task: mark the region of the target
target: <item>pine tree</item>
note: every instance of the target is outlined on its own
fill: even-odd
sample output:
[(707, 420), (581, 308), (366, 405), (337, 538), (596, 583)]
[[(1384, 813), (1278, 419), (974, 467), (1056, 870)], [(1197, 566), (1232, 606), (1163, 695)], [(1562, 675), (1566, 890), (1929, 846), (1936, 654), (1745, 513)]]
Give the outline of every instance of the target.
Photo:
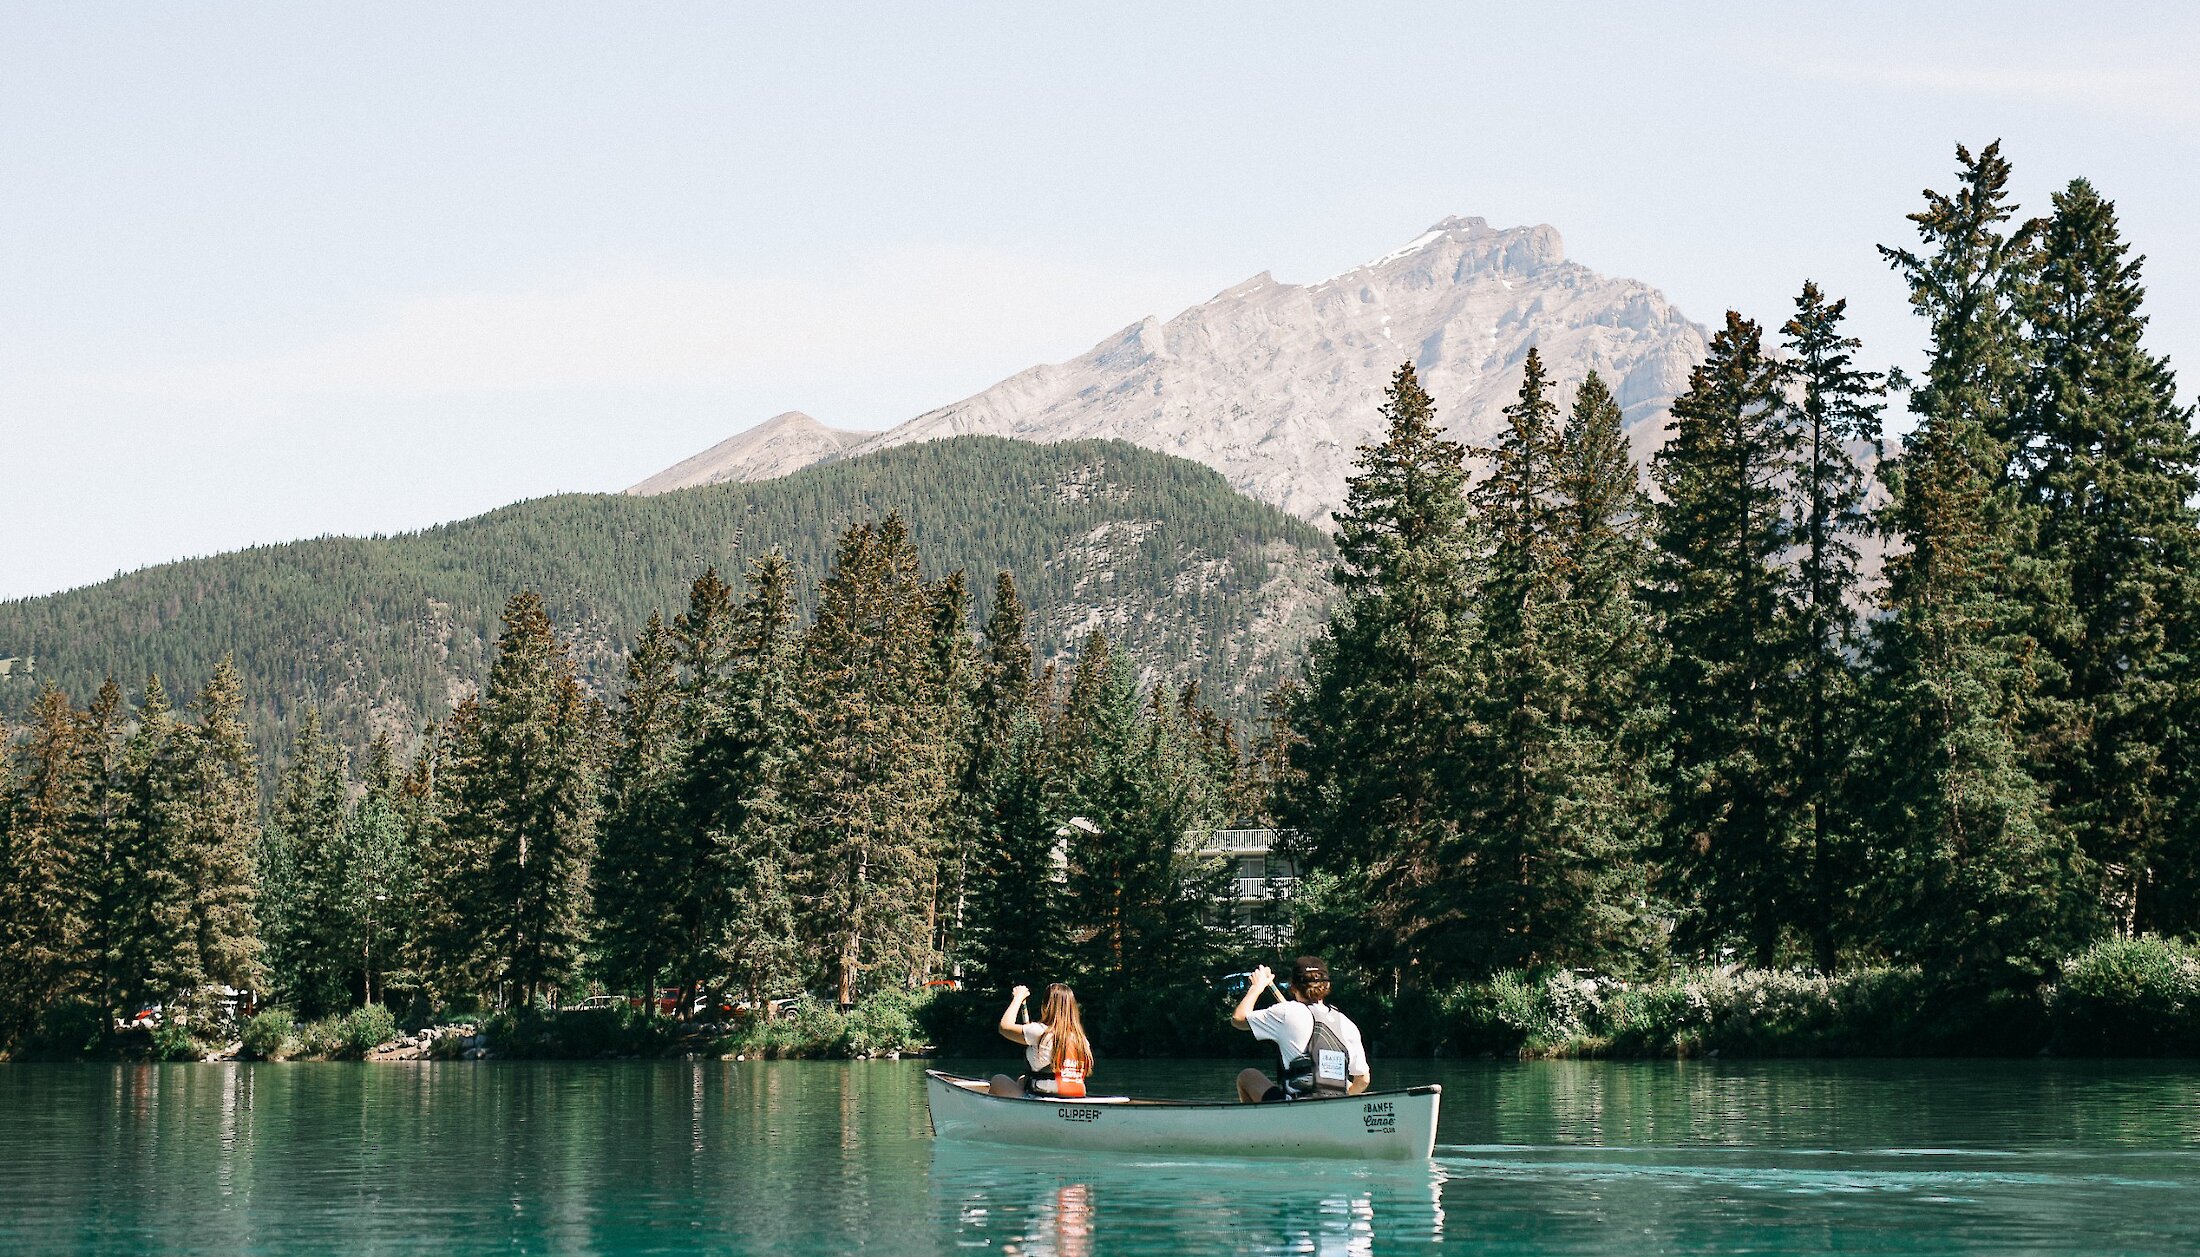
[(740, 755), (733, 762), (738, 822), (722, 830), (714, 857), (712, 880), (728, 894), (712, 924), (713, 966), (755, 1005), (800, 982), (807, 955), (799, 927), (794, 882), (798, 759), (796, 704), (800, 701), (800, 639), (795, 610), (795, 573), (785, 557), (774, 550), (752, 561), (746, 574), (747, 595), (736, 613), (735, 634), (736, 669), (730, 691), (729, 720), (742, 731)]
[(111, 678), (104, 681), (86, 714), (87, 797), (80, 866), (86, 909), (85, 954), (92, 967), (86, 997), (101, 1012), (100, 1031), (103, 1037), (112, 1029), (114, 1010), (129, 979), (122, 967), (128, 944), (135, 832), (130, 815), (130, 784), (126, 771), (130, 713), (121, 687)]
[(1169, 698), (1159, 690), (1143, 700), (1128, 662), (1095, 632), (1080, 660), (1062, 723), (1075, 731), (1075, 750), (1065, 747), (1064, 807), (1085, 824), (1067, 826), (1064, 910), (1078, 976), (1108, 1016), (1128, 1025), (1162, 988), (1194, 980), (1215, 959), (1227, 868), (1199, 853), (1195, 840), (1220, 820), (1223, 794)]
[(319, 1016), (349, 1005), (350, 974), (358, 957), (346, 891), (353, 874), (345, 831), (349, 784), (342, 750), (324, 734), (318, 709), (307, 708), (289, 758), (280, 775), (270, 824), (263, 830), (256, 861), (272, 978), (277, 993), (305, 1017)]
[(2028, 584), (2018, 573), (2029, 520), (2010, 479), (2026, 359), (2013, 309), (2028, 267), (2028, 225), (2006, 233), (2008, 165), (1991, 144), (1975, 158), (1959, 147), (1962, 186), (1953, 197), (1929, 192), (1927, 209), (1913, 215), (1924, 251), (1881, 249), (1912, 289), (1912, 304), (1931, 326), (1932, 351), (1925, 379), (1910, 400), (1920, 422), (1904, 443), (1887, 518), (1905, 548), (1888, 560), (1887, 618), (1874, 639), (1876, 703), (1888, 726), (1876, 740), (1879, 831), (1898, 837), (1875, 887), (1885, 920), (1884, 934), (1903, 954), (1989, 986), (2024, 985), (2049, 972), (2086, 929), (2083, 857), (2048, 810), (2048, 797), (2029, 771), (2022, 732), (2033, 704), (2036, 614), (2013, 594)]
[(492, 947), (493, 975), (523, 1007), (534, 1003), (539, 992), (568, 978), (579, 960), (585, 934), (589, 864), (593, 857), (599, 805), (592, 739), (595, 723), (567, 652), (556, 639), (539, 595), (525, 591), (511, 598), (480, 709), (477, 753), (452, 790), (451, 837), (457, 846), (486, 858), (486, 881), (494, 912), (479, 923)]
[(1845, 300), (1828, 301), (1815, 283), (1806, 282), (1796, 301), (1796, 313), (1783, 328), (1795, 396), (1790, 415), (1800, 444), (1787, 507), (1797, 552), (1789, 603), (1802, 676), (1796, 689), (1797, 763), (1791, 775), (1808, 814), (1802, 921), (1819, 970), (1830, 973), (1836, 964), (1838, 932), (1850, 916), (1843, 903), (1862, 871), (1854, 847), (1853, 765), (1859, 736), (1856, 660), (1862, 647), (1858, 622), (1860, 538), (1870, 529), (1865, 476), (1856, 451), (1881, 454), (1882, 375), (1857, 368), (1853, 357), (1861, 342), (1844, 334)]
[(1066, 973), (1068, 939), (1062, 917), (1062, 889), (1053, 868), (1054, 830), (1064, 820), (1053, 747), (1044, 724), (1033, 672), (1033, 652), (1026, 634), (1026, 613), (1009, 572), (997, 575), (992, 607), (985, 626), (973, 707), (971, 755), (956, 807), (972, 817), (961, 952), (969, 979), (1005, 989), (1019, 982), (1034, 983), (1044, 974)]
[(217, 986), (247, 990), (258, 989), (266, 977), (259, 943), (253, 858), (260, 832), (258, 770), (243, 720), (245, 696), (234, 665), (224, 658), (189, 707), (194, 720), (169, 740), (165, 772), (174, 784), (160, 821), (166, 830), (160, 847), (173, 879), (173, 896), (154, 902), (162, 939), (171, 945), (154, 958), (152, 976), (159, 989), (197, 1015), (211, 1012)]
[[(659, 615), (652, 613), (627, 660), (627, 674), (606, 781), (604, 816), (593, 874), (593, 901), (597, 917), (596, 939), (602, 971), (614, 984), (651, 993), (677, 958), (676, 950), (683, 937), (672, 906), (681, 900), (679, 874), (669, 855), (683, 825), (681, 786), (687, 752), (675, 641)], [(655, 1009), (653, 997), (644, 1006)]]
[(1601, 377), (1592, 370), (1582, 383), (1560, 439), (1556, 475), (1558, 555), (1564, 593), (1552, 637), (1562, 700), (1556, 754), (1559, 777), (1569, 783), (1554, 808), (1558, 853), (1568, 861), (1575, 907), (1566, 923), (1573, 955), (1581, 961), (1616, 968), (1643, 954), (1647, 886), (1641, 857), (1654, 831), (1655, 797), (1648, 770), (1662, 718), (1649, 685), (1658, 650), (1642, 588), (1649, 561), (1650, 504), (1622, 427), (1622, 412)]
[(405, 950), (405, 908), (416, 899), (419, 869), (402, 810), (402, 784), (396, 765), (396, 747), (386, 732), (379, 732), (369, 744), (361, 793), (346, 819), (345, 840), (349, 876), (343, 888), (343, 905), (349, 931), (359, 941), (358, 982), (362, 1004), (377, 1003), (386, 998), (383, 974)]
[[(84, 949), (89, 905), (85, 896), (84, 826), (90, 793), (87, 721), (56, 685), (46, 683), (35, 701), (18, 764), (0, 780), (0, 1046), (16, 1043), (39, 1028), (50, 1010), (85, 987), (91, 966)], [(8, 748), (0, 742), (0, 761)]]
[(976, 706), (981, 664), (969, 629), (970, 597), (966, 573), (958, 568), (929, 590), (932, 613), (931, 681), (941, 705), (942, 734), (948, 761), (945, 767), (954, 786), (954, 800), (942, 818), (938, 840), (939, 858), (926, 904), (931, 951), (950, 963), (957, 954), (958, 920), (971, 849), (978, 831), (971, 793), (978, 761), (976, 742), (979, 735)]
[(1448, 970), (1478, 972), (1550, 958), (1580, 905), (1564, 903), (1571, 857), (1558, 832), (1555, 814), (1571, 784), (1561, 778), (1558, 754), (1566, 686), (1553, 653), (1563, 601), (1560, 508), (1555, 491), (1561, 428), (1539, 352), (1529, 349), (1519, 391), (1495, 446), (1481, 452), (1489, 471), (1469, 495), (1487, 551), (1476, 599), (1480, 623), (1471, 655), (1474, 744), (1458, 803), (1465, 840), (1446, 889), (1461, 927), (1446, 931), (1421, 957)]
[(952, 782), (941, 700), (931, 664), (933, 607), (905, 526), (897, 514), (878, 524), (858, 524), (844, 533), (831, 571), (819, 588), (817, 616), (804, 641), (803, 738), (807, 776), (800, 806), (802, 881), (809, 936), (824, 943), (840, 1003), (849, 1005), (869, 975), (883, 973), (912, 984), (930, 967), (929, 936), (920, 906), (934, 884), (939, 818)]
[(424, 892), (418, 908), (419, 950), (415, 965), (431, 993), (445, 1003), (492, 989), (499, 965), (499, 941), (493, 924), (503, 910), (491, 878), (501, 830), (497, 818), (470, 810), (474, 802), (491, 800), (482, 696), (467, 693), (454, 708), (426, 748), (408, 783), (408, 823), (422, 863)]
[(965, 953), (970, 980), (1005, 991), (1011, 986), (1069, 972), (1070, 935), (1066, 918), (1066, 889), (1058, 877), (1054, 856), (1059, 841), (1055, 832), (1069, 817), (1052, 740), (1034, 708), (1014, 712), (990, 753), (983, 782), (984, 810), (972, 865)]
[(2038, 233), (2038, 270), (2014, 302), (2026, 321), (2035, 366), (2018, 423), (2025, 499), (2040, 520), (2035, 548), (2054, 578), (2056, 614), (2040, 616), (2044, 648), (2058, 666), (2043, 671), (2052, 732), (2041, 771), (2056, 813), (2103, 876), (2104, 909), (2120, 932), (2184, 925), (2151, 910), (2155, 872), (2183, 822), (2170, 775), (2179, 728), (2178, 695), (2194, 676), (2190, 640), (2173, 635), (2192, 617), (2194, 560), (2200, 556), (2193, 499), (2200, 490), (2200, 453), (2168, 363), (2143, 349), (2141, 259), (2129, 257), (2111, 204), (2082, 178), (2054, 196), (2054, 212)]
[(1773, 964), (1785, 929), (1798, 922), (1800, 841), (1787, 769), (1791, 759), (1783, 686), (1794, 652), (1782, 557), (1790, 542), (1781, 499), (1796, 445), (1784, 415), (1785, 371), (1765, 352), (1759, 325), (1730, 311), (1685, 394), (1673, 403), (1671, 437), (1653, 460), (1652, 476), (1661, 492), (1651, 588), (1668, 652), (1659, 669), (1659, 688), (1669, 715), (1661, 773), (1668, 868), (1676, 879), (1675, 892), (1687, 908), (1680, 941), (1706, 947), (1735, 936), (1760, 966)]
[(1413, 954), (1457, 924), (1443, 898), (1457, 828), (1452, 806), (1463, 756), (1464, 663), (1472, 633), (1469, 595), (1476, 585), (1462, 446), (1441, 436), (1432, 401), (1407, 363), (1394, 376), (1382, 413), (1387, 428), (1382, 442), (1362, 448), (1345, 506), (1337, 515), (1339, 561), (1331, 576), (1339, 597), (1324, 631), (1310, 647), (1305, 688), (1291, 710), (1294, 776), (1278, 808), (1286, 822), (1302, 831), (1310, 863), (1336, 874), (1368, 909), (1359, 960), (1400, 973)]
[(111, 1000), (125, 1018), (174, 995), (156, 976), (173, 966), (169, 958), (185, 945), (188, 886), (171, 851), (180, 830), (174, 819), (179, 791), (176, 744), (183, 736), (160, 678), (148, 676), (133, 730), (124, 745), (120, 770), (120, 825), (126, 843), (116, 854), (112, 902), (109, 914)]

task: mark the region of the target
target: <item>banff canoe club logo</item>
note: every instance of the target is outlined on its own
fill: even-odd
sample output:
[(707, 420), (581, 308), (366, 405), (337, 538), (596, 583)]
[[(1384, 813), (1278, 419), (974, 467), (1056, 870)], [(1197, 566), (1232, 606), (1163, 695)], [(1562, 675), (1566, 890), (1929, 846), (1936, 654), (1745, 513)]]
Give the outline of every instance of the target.
[(1363, 1105), (1363, 1128), (1370, 1133), (1388, 1133), (1395, 1130), (1396, 1118), (1394, 1102), (1389, 1101), (1368, 1102)]
[(1100, 1111), (1096, 1108), (1084, 1107), (1057, 1107), (1057, 1116), (1061, 1121), (1087, 1123), (1096, 1121)]

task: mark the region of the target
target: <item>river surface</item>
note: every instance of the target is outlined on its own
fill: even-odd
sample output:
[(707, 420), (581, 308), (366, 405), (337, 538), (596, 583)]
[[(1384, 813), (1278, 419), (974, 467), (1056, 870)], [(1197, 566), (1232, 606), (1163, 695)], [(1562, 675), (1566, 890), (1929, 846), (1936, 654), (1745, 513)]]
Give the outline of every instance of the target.
[[(1415, 1168), (1127, 1158), (936, 1144), (929, 1133), (920, 1062), (0, 1065), (0, 1252), (576, 1252), (1147, 1254), (1194, 1253), (2200, 1253), (2200, 1065), (2027, 1062), (1652, 1063), (1381, 1063), (1381, 1082), (1442, 1082), (1446, 1093), (1435, 1161)], [(1105, 1088), (1168, 1095), (1225, 1094), (1235, 1063), (1109, 1064)]]

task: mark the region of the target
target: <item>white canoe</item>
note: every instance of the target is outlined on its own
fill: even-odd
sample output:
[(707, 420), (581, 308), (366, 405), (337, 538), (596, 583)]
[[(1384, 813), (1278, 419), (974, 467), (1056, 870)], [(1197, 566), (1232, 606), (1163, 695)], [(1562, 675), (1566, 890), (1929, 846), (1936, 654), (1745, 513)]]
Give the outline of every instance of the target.
[(932, 1132), (940, 1138), (1029, 1146), (1167, 1155), (1180, 1154), (1244, 1157), (1309, 1157), (1425, 1161), (1432, 1155), (1442, 1088), (1433, 1085), (1353, 1096), (1263, 1104), (1210, 1101), (1153, 1100), (1106, 1096), (1069, 1099), (992, 1096), (985, 1081), (926, 1070)]

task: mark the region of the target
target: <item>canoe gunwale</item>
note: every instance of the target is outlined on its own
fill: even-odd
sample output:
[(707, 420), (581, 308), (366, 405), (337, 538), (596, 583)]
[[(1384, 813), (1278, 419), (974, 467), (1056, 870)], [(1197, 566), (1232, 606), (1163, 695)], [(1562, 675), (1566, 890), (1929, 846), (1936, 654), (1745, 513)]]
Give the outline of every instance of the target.
[[(1239, 1100), (1141, 1098), (1126, 1096), (1089, 1096), (1068, 1100), (1062, 1097), (1044, 1095), (996, 1096), (991, 1093), (989, 1081), (927, 1068), (927, 1076), (981, 1098), (998, 1100), (1008, 1104), (1027, 1103), (1054, 1104), (1071, 1103), (1164, 1108), (1216, 1108), (1237, 1109), (1248, 1106)], [(1368, 1091), (1354, 1095), (1301, 1098), (1281, 1103), (1297, 1106), (1343, 1102), (1360, 1102), (1390, 1097), (1441, 1095), (1441, 1084), (1421, 1084), (1410, 1087)]]

